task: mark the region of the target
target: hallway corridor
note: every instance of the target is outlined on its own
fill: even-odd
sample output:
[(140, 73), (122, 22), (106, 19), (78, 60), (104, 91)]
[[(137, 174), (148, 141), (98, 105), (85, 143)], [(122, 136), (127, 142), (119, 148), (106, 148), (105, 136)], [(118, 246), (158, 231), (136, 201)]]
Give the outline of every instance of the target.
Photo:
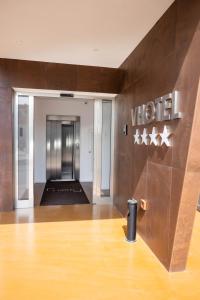
[(200, 288), (198, 279), (200, 275), (200, 243), (199, 236), (200, 214), (197, 213), (187, 269), (181, 273), (168, 273), (138, 235), (136, 244), (126, 243), (123, 227), (126, 223), (114, 207), (107, 205), (72, 205), (74, 206), (39, 207), (9, 212), (0, 213), (0, 232), (1, 236), (0, 245), (0, 299), (4, 300), (23, 299), (35, 300), (39, 299), (58, 300), (105, 300), (129, 299), (140, 300), (144, 299), (165, 300), (177, 300), (200, 299)]

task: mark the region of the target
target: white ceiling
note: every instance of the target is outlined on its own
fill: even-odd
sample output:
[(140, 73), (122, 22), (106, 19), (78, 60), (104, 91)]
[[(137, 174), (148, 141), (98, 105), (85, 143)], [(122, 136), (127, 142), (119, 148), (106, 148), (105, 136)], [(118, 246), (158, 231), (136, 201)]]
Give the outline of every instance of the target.
[(112, 67), (118, 67), (139, 43), (165, 11), (171, 4), (174, 0), (0, 0), (0, 57), (66, 63)]

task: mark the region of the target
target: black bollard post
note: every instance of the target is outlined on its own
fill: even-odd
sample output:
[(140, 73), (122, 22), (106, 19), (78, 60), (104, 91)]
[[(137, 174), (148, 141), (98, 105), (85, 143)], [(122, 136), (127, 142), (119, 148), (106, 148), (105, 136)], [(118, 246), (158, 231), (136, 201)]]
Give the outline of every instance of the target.
[(130, 199), (132, 200), (128, 200), (128, 206), (127, 223), (127, 241), (130, 242), (135, 242), (136, 240), (136, 230), (137, 212), (137, 201), (134, 199)]

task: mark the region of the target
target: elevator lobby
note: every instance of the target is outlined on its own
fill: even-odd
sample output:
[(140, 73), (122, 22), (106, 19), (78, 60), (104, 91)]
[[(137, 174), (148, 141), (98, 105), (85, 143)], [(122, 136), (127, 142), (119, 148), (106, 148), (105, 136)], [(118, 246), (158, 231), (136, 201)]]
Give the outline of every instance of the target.
[(115, 299), (200, 300), (200, 241), (199, 237), (200, 219), (200, 49), (200, 0), (51, 0), (10, 0), (0, 1), (0, 233), (0, 300), (26, 299), (45, 300), (111, 300)]

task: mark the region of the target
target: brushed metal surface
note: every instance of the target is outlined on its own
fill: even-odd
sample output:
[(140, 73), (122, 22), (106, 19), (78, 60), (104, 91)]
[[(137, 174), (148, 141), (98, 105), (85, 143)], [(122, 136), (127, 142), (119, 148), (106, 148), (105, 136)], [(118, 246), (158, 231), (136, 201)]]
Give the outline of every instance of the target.
[(46, 145), (47, 153), (46, 155), (47, 159), (46, 164), (46, 168), (47, 180), (50, 179), (60, 179), (61, 177), (61, 122), (59, 121), (48, 121), (47, 119), (46, 136)]
[(80, 178), (80, 116), (74, 123), (74, 176), (75, 180), (79, 180)]
[(74, 166), (73, 168), (74, 162), (74, 124), (62, 124), (62, 154), (61, 158), (62, 160), (61, 165), (62, 165), (61, 169), (62, 173), (61, 175), (62, 179), (73, 179), (74, 177), (74, 171), (73, 173)]
[(57, 116), (57, 121), (55, 116), (48, 116), (46, 123), (46, 174), (47, 180), (79, 180), (80, 174), (80, 117), (63, 117)]

